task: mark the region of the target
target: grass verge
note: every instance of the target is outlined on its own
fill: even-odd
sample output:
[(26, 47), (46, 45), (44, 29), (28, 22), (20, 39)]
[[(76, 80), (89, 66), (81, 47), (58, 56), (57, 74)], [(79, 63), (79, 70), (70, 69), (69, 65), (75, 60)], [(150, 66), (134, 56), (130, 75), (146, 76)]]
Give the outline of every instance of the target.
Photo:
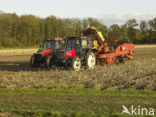
[(156, 92), (152, 91), (144, 90), (131, 90), (133, 89), (118, 90), (114, 87), (111, 87), (107, 89), (101, 89), (97, 86), (93, 88), (85, 88), (85, 86), (81, 85), (65, 85), (59, 86), (54, 84), (45, 88), (36, 88), (18, 89), (4, 88), (0, 88), (0, 108), (1, 112), (11, 112), (11, 113), (23, 116), (38, 116), (45, 117), (49, 116), (56, 117), (89, 117), (104, 117), (108, 116), (113, 117), (128, 116), (126, 115), (121, 115), (122, 109), (122, 105), (127, 105), (125, 106), (129, 107), (132, 105), (136, 106), (140, 105), (142, 107), (149, 107), (156, 108), (155, 101), (156, 103)]

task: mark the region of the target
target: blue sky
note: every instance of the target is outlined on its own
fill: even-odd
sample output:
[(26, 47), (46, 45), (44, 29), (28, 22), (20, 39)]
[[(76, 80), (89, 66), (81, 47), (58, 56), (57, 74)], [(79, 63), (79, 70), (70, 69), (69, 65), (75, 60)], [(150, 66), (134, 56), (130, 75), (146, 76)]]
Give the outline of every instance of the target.
[(147, 17), (156, 16), (156, 0), (0, 0), (0, 10), (4, 12), (11, 13), (15, 12), (19, 15), (28, 14), (32, 14), (41, 17), (45, 18), (46, 17), (52, 15), (63, 18), (76, 18), (93, 17), (102, 18), (107, 17), (107, 20), (109, 20), (108, 16), (109, 17), (113, 19), (117, 17), (119, 20), (124, 16), (132, 15), (133, 17), (137, 16), (138, 17), (143, 17), (141, 16)]

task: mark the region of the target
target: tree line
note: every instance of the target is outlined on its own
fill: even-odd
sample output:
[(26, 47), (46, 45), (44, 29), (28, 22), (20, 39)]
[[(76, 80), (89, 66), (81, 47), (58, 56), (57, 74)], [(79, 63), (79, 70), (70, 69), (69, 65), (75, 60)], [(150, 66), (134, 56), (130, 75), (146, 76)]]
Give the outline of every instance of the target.
[(145, 43), (156, 43), (156, 18), (148, 21), (142, 21), (138, 23), (135, 19), (131, 19), (126, 22), (126, 23), (122, 25), (114, 24), (109, 27), (101, 23), (98, 19), (92, 18), (91, 17), (82, 19), (74, 18), (59, 18), (54, 16), (50, 16), (46, 18), (42, 18), (31, 15), (26, 15), (18, 16), (17, 14), (13, 13), (1, 13), (0, 16), (0, 47), (30, 47), (35, 45), (37, 40), (41, 41), (44, 39), (55, 37), (59, 37), (76, 36), (80, 35), (81, 31), (89, 27), (93, 26), (99, 29), (102, 33), (108, 42), (117, 38), (120, 40), (130, 40), (134, 43), (144, 44)]

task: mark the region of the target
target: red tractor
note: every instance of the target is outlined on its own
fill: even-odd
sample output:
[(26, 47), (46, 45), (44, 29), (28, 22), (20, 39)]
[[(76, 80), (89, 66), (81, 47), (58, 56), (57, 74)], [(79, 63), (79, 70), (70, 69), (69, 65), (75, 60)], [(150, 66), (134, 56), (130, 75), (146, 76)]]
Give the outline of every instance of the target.
[(33, 54), (30, 60), (30, 63), (31, 67), (42, 67), (47, 66), (45, 67), (49, 68), (49, 62), (51, 57), (55, 52), (56, 50), (61, 48), (62, 46), (63, 39), (61, 38), (55, 38), (51, 39), (45, 39), (43, 42), (42, 47), (36, 52), (38, 53)]
[[(51, 59), (53, 63), (51, 64), (55, 64), (57, 66), (69, 66), (78, 71), (81, 67), (83, 65), (90, 69), (93, 69), (96, 64), (104, 65), (113, 63), (117, 61), (122, 62), (123, 62), (127, 59), (132, 59), (135, 51), (134, 46), (134, 44), (129, 41), (121, 41), (115, 40), (114, 42), (110, 43), (106, 43), (106, 41), (101, 32), (97, 29), (93, 27), (90, 27), (81, 33), (82, 36), (74, 37), (67, 37), (65, 46), (66, 45), (64, 49), (60, 49), (56, 51), (55, 56), (54, 55)], [(86, 37), (90, 34), (94, 34), (95, 36), (95, 38), (90, 38)]]
[(52, 57), (53, 64), (54, 62), (56, 66), (60, 66), (71, 67), (75, 70), (77, 71), (80, 70), (81, 66), (84, 65), (89, 68), (92, 69), (96, 64), (96, 57), (95, 55), (96, 49), (94, 49), (92, 45), (93, 39), (89, 38), (88, 38), (85, 36), (80, 36), (76, 37), (67, 37), (65, 47), (64, 49), (60, 49), (56, 51), (55, 56)]

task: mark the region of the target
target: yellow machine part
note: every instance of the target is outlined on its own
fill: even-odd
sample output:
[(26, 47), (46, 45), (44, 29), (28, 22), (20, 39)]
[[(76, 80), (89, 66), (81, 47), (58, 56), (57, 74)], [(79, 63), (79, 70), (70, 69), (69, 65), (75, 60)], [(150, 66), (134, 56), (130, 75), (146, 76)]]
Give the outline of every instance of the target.
[(102, 34), (98, 29), (94, 27), (90, 27), (93, 31), (94, 29), (100, 38), (101, 38), (102, 42), (106, 41), (105, 40), (105, 39)]
[(130, 55), (130, 59), (133, 59), (135, 57), (131, 56)]

